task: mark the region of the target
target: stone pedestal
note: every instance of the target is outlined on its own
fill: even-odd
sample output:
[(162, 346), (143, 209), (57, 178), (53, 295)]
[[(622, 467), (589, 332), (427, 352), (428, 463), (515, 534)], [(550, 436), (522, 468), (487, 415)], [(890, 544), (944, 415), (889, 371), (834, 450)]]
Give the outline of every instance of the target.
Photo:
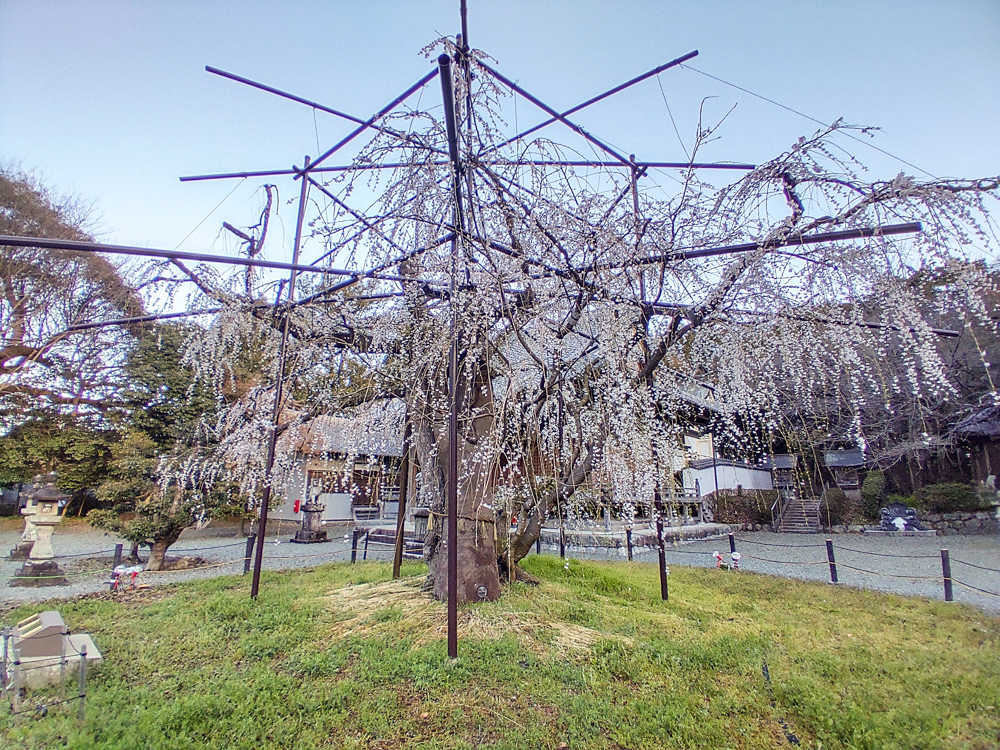
[(10, 579), (10, 585), (14, 587), (40, 587), (69, 585), (69, 581), (64, 577), (64, 573), (55, 561), (51, 560), (39, 562), (25, 562), (14, 578)]
[(35, 525), (37, 529), (37, 538), (32, 547), (30, 554), (29, 559), (35, 561), (52, 560), (55, 556), (51, 541), (54, 523), (58, 523), (61, 519), (57, 518), (55, 519), (37, 519)]
[(10, 550), (10, 560), (21, 561), (28, 560), (34, 544), (34, 540), (24, 541), (23, 540)]
[(309, 502), (302, 506), (303, 517), (300, 529), (290, 541), (294, 543), (319, 543), (332, 541), (328, 538), (326, 530), (322, 526), (322, 513), (327, 506), (319, 503)]

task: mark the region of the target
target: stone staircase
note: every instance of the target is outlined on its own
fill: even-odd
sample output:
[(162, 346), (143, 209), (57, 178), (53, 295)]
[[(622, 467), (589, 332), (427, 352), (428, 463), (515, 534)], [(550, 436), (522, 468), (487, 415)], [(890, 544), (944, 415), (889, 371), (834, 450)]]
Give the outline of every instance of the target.
[(783, 533), (818, 533), (820, 529), (820, 500), (790, 500), (776, 530)]

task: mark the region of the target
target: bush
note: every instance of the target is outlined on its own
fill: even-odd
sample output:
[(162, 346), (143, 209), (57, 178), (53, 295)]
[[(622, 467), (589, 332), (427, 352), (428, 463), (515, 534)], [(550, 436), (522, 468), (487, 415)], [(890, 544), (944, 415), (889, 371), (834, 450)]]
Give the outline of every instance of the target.
[(830, 525), (847, 525), (859, 520), (860, 506), (856, 499), (851, 499), (841, 488), (829, 488), (823, 492), (823, 502), (821, 506), (821, 523), (826, 522)]
[(990, 509), (992, 507), (987, 498), (980, 493), (971, 485), (959, 483), (940, 483), (942, 484), (929, 485), (917, 490), (913, 497), (915, 507), (933, 513), (971, 512)]
[(885, 490), (886, 482), (884, 474), (878, 470), (874, 470), (867, 473), (861, 488), (862, 501), (860, 510), (864, 518), (868, 520), (877, 520), (879, 516), (879, 510), (885, 502)]
[(770, 525), (772, 521), (770, 509), (777, 496), (777, 491), (745, 491), (723, 490), (713, 494), (713, 508), (714, 520), (719, 523), (732, 524), (745, 524)]

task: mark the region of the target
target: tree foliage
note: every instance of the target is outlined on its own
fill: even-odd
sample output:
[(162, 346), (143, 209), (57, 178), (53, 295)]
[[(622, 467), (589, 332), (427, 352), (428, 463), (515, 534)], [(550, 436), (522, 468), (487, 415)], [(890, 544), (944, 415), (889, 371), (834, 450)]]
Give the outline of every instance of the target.
[[(80, 413), (106, 410), (118, 384), (118, 368), (130, 344), (129, 330), (72, 328), (140, 313), (143, 305), (137, 293), (123, 280), (118, 268), (107, 260), (92, 253), (0, 246), (0, 332), (0, 408), (8, 425), (16, 423), (18, 414), (42, 404), (64, 411)], [(28, 175), (0, 170), (0, 234), (79, 240), (92, 239), (86, 231), (89, 218), (87, 207), (78, 200), (57, 197)]]
[[(628, 513), (668, 495), (682, 457), (683, 414), (709, 406), (727, 440), (752, 455), (765, 451), (792, 406), (821, 413), (836, 408), (849, 416), (844, 438), (863, 444), (866, 418), (897, 399), (916, 404), (953, 396), (956, 391), (934, 331), (956, 309), (966, 322), (994, 331), (986, 299), (997, 291), (980, 259), (993, 241), (985, 202), (995, 196), (999, 180), (921, 180), (905, 175), (873, 182), (834, 142), (842, 123), (800, 140), (738, 180), (712, 183), (696, 168), (679, 170), (671, 194), (611, 149), (599, 154), (592, 140), (580, 150), (542, 138), (505, 143), (503, 111), (512, 93), (477, 51), (467, 57), (444, 41), (460, 72), (454, 79), (463, 170), (452, 174), (444, 124), (430, 110), (386, 116), (354, 164), (396, 164), (378, 172), (351, 171), (312, 185), (312, 196), (332, 208), (312, 223), (314, 236), (324, 243), (326, 262), (349, 265), (364, 257), (370, 272), (347, 284), (338, 276), (321, 291), (268, 310), (221, 280), (205, 292), (227, 306), (187, 355), (204, 379), (220, 384), (248, 338), (261, 340), (272, 377), (229, 406), (219, 423), (220, 444), (211, 461), (189, 468), (187, 476), (231, 475), (250, 496), (270, 480), (281, 486), (289, 465), (279, 461), (275, 477), (266, 477), (263, 447), (269, 436), (279, 332), (288, 322), (288, 391), (311, 393), (306, 412), (349, 410), (361, 401), (393, 395), (405, 398), (413, 448), (434, 520), (425, 550), (438, 595), (444, 593), (445, 479), (453, 469), (459, 476), (460, 597), (497, 596), (499, 568), (526, 555), (546, 518), (572, 510), (572, 493), (586, 482), (609, 486)], [(351, 396), (319, 387), (347, 358), (365, 364), (365, 389)], [(448, 439), (450, 346), (457, 339), (458, 466), (450, 467)], [(869, 237), (796, 246), (798, 238), (845, 230), (865, 230)], [(921, 232), (893, 237), (876, 231), (880, 226), (916, 221)], [(940, 291), (929, 298), (914, 280), (921, 273), (938, 273)], [(366, 211), (349, 207), (352, 195), (363, 187), (378, 197)], [(692, 160), (717, 129), (698, 123)], [(567, 165), (596, 155), (625, 167)]]

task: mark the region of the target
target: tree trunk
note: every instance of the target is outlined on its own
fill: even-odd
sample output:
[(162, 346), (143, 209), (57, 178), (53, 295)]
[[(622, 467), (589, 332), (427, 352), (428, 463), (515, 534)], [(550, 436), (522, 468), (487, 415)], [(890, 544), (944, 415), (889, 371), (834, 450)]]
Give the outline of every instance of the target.
[(164, 569), (164, 563), (167, 550), (179, 538), (182, 528), (175, 532), (173, 531), (163, 537), (154, 540), (150, 553), (146, 568), (148, 571), (158, 571)]
[[(496, 513), (492, 505), (495, 471), (493, 452), (486, 447), (495, 424), (492, 414), (492, 393), (488, 369), (478, 362), (468, 383), (459, 378), (459, 434), (458, 455), (459, 467), (457, 509), (457, 596), (460, 603), (497, 599), (501, 594), (496, 548)], [(425, 541), (425, 554), (435, 597), (444, 601), (448, 595), (447, 478), (450, 472), (447, 415), (438, 409), (435, 415), (415, 418), (413, 424), (413, 438), (422, 470), (424, 483), (431, 496), (431, 516)], [(426, 384), (432, 402), (447, 403), (447, 380), (438, 374), (434, 381)], [(430, 414), (428, 409), (414, 409), (415, 414)]]

